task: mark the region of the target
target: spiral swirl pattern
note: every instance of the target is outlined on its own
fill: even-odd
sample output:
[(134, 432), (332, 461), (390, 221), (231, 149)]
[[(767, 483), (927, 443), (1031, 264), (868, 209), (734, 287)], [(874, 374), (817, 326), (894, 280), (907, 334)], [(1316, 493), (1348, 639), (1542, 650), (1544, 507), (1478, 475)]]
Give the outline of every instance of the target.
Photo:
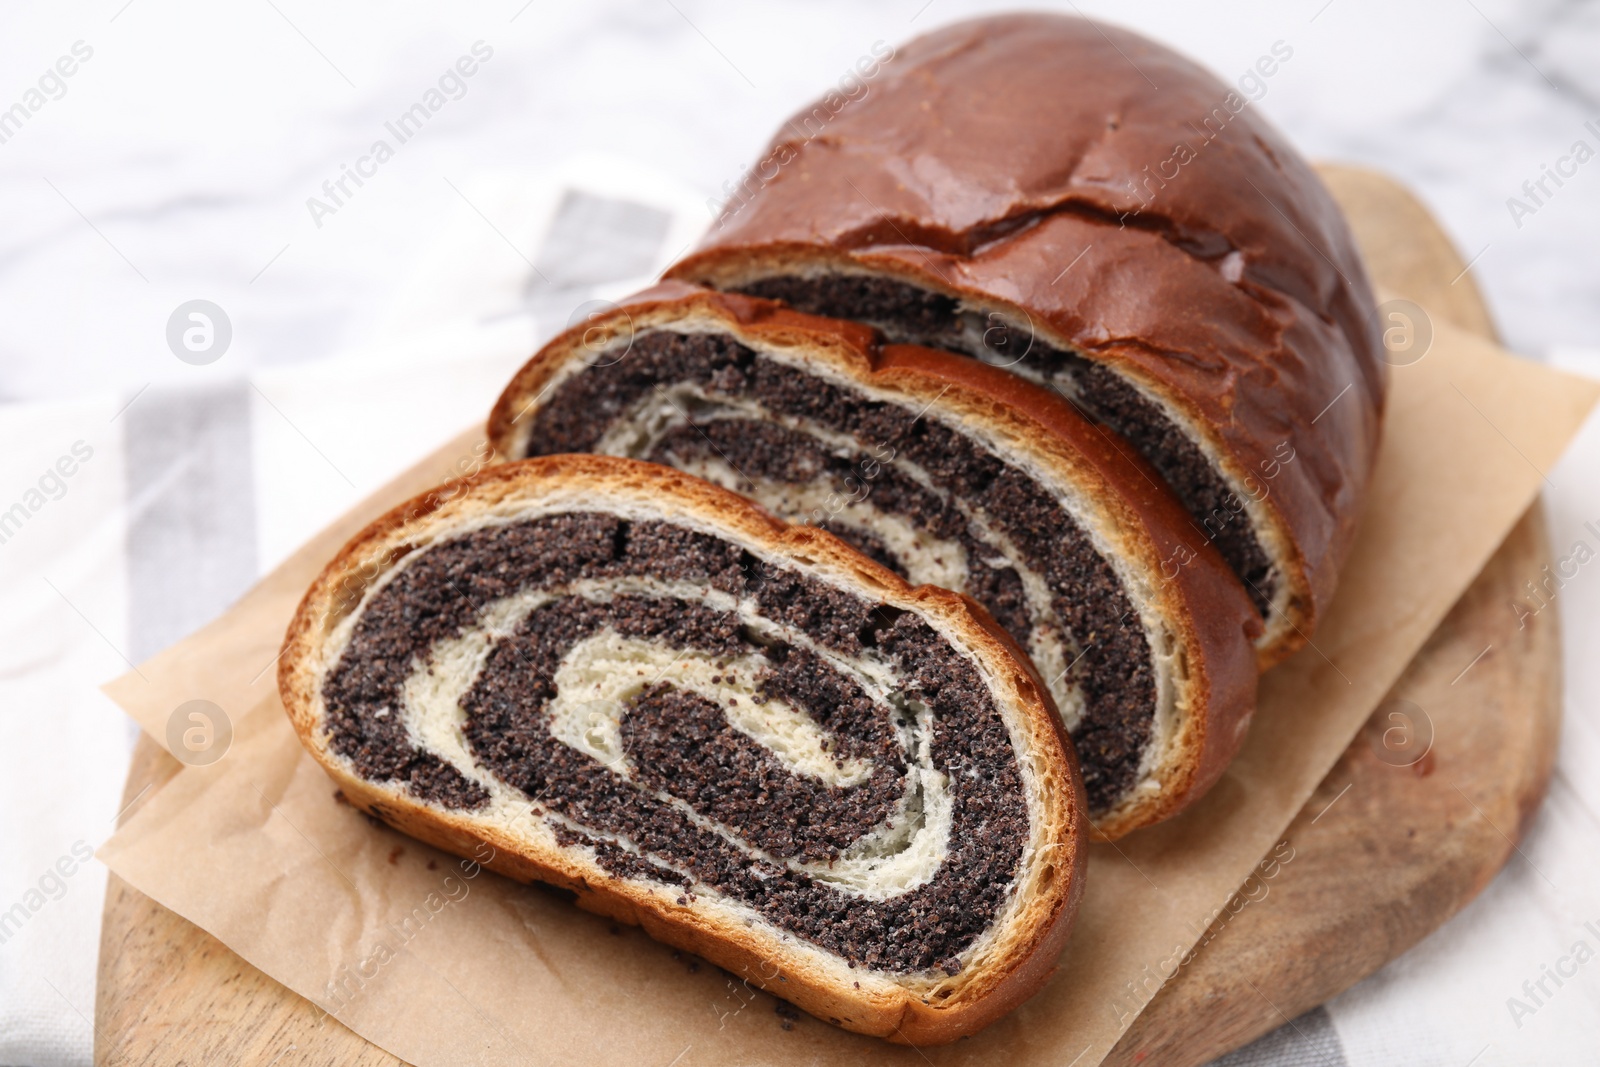
[(446, 809), (517, 812), (528, 830), (586, 855), (613, 877), (634, 880), (680, 901), (702, 895), (735, 905), (791, 934), (875, 971), (953, 973), (1011, 900), (1029, 838), (1029, 812), (1012, 738), (975, 663), (917, 615), (867, 600), (716, 536), (664, 521), (571, 511), (476, 528), (412, 554), (391, 571), (344, 624), (343, 644), (321, 687), (332, 748), (369, 781), (394, 783)]

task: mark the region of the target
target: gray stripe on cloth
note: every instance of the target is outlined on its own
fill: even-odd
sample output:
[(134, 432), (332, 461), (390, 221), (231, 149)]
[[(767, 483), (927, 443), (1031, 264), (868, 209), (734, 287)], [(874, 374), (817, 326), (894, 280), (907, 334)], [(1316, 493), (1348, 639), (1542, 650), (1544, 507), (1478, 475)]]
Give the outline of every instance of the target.
[(528, 279), (528, 295), (542, 295), (541, 290), (573, 291), (608, 282), (634, 278), (651, 271), (672, 221), (670, 213), (638, 202), (603, 197), (570, 188), (564, 194), (533, 263), (537, 271)]
[(1349, 1067), (1338, 1034), (1326, 1009), (1319, 1006), (1237, 1050), (1213, 1061), (1208, 1067)]
[(541, 336), (549, 336), (615, 306), (608, 301), (590, 299), (598, 285), (645, 276), (655, 264), (672, 221), (671, 213), (634, 201), (606, 198), (579, 190), (566, 189), (533, 262), (535, 270), (527, 275), (523, 298)]
[(241, 381), (208, 388), (160, 390), (153, 388), (137, 399), (122, 416), (129, 520), (126, 535), (129, 594), (129, 645), (136, 663), (169, 646), (219, 614), (254, 582), (257, 568), (256, 516), (248, 383)]

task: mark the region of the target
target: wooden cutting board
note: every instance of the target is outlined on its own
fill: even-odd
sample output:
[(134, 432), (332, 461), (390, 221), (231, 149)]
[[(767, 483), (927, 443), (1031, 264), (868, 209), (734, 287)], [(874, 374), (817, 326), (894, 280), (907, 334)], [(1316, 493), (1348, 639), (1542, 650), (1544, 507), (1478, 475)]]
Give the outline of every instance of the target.
[[(1560, 720), (1560, 646), (1554, 613), (1540, 613), (1522, 629), (1509, 604), (1550, 559), (1542, 514), (1535, 505), (1445, 620), (1289, 828), (1275, 858), (1208, 930), (1201, 950), (1165, 985), (1105, 1062), (1192, 1067), (1240, 1046), (1344, 990), (1433, 931), (1481, 890), (1507, 860), (1544, 795), (1553, 762)], [(399, 1059), (371, 1045), (235, 955), (219, 941), (111, 876), (105, 904), (95, 1025), (96, 1064), (279, 1063), (399, 1064)], [(1451, 243), (1411, 194), (1379, 174), (1327, 166), (1321, 172), (1348, 213), (1376, 283), (1459, 325), (1493, 337), (1489, 314)], [(142, 736), (127, 781), (124, 804), (175, 775), (181, 765)]]

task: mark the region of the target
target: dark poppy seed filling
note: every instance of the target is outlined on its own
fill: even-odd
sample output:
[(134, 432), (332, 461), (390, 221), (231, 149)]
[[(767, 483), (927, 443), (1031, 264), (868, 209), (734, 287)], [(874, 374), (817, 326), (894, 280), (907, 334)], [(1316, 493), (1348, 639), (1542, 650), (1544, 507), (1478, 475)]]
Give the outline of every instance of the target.
[[(321, 690), (332, 748), (370, 780), (401, 783), (413, 794), (451, 808), (487, 810), (514, 795), (530, 801), (561, 846), (586, 849), (612, 875), (658, 885), (670, 898), (709, 892), (748, 907), (771, 923), (861, 966), (901, 973), (960, 970), (962, 953), (995, 924), (1012, 894), (1031, 826), (1011, 736), (976, 666), (922, 620), (756, 557), (730, 541), (675, 525), (593, 512), (570, 512), (479, 528), (413, 553), (361, 606)], [(418, 722), (445, 656), (460, 657), (475, 641), (483, 652), (452, 700), (462, 740), (452, 751)], [(740, 715), (749, 710), (762, 720), (803, 721), (816, 742), (811, 764), (800, 766), (793, 728), (778, 752)], [(902, 871), (876, 893), (851, 880), (860, 871)], [(582, 747), (608, 728), (615, 731), (612, 759)], [(656, 670), (651, 660), (625, 658), (653, 648), (681, 669)], [(710, 687), (693, 684), (694, 670), (713, 672)]]
[[(1004, 627), (1026, 646), (1032, 629), (1021, 579), (1014, 568), (992, 565), (993, 547), (986, 547), (957, 508), (893, 467), (873, 463), (870, 454), (826, 449), (805, 432), (745, 418), (719, 417), (698, 424), (679, 426), (663, 434), (644, 458), (682, 469), (700, 469), (721, 459), (746, 480), (729, 486), (747, 493), (753, 487), (748, 478), (795, 485), (824, 480), (836, 487), (834, 492), (865, 499), (869, 494), (876, 509), (911, 518), (917, 527), (964, 549), (966, 570), (964, 590), (984, 604)], [(914, 578), (907, 561), (899, 557), (880, 536), (857, 523), (803, 512), (796, 517), (833, 532), (865, 554), (907, 578)], [(856, 472), (874, 469), (872, 479)]]
[(1136, 786), (1157, 710), (1157, 687), (1148, 638), (1112, 568), (1050, 491), (958, 431), (916, 409), (870, 397), (745, 347), (723, 334), (656, 331), (634, 336), (625, 357), (582, 367), (557, 382), (530, 417), (527, 455), (598, 451), (673, 465), (752, 497), (786, 519), (824, 526), (913, 581), (955, 588), (975, 597), (1029, 651), (1063, 710), (1077, 747), (1092, 815), (1107, 812)]
[(962, 308), (954, 298), (896, 280), (868, 275), (839, 273), (804, 276), (778, 275), (753, 282), (735, 291), (781, 301), (802, 312), (863, 322), (878, 328), (894, 342), (926, 345), (994, 362), (1035, 381), (1056, 387), (1091, 417), (1119, 432), (1162, 476), (1247, 589), (1263, 618), (1269, 613), (1276, 585), (1272, 564), (1243, 509), (1245, 505), (1195, 443), (1160, 408), (1106, 366), (1052, 346), (1000, 321), (986, 321), (979, 312)]

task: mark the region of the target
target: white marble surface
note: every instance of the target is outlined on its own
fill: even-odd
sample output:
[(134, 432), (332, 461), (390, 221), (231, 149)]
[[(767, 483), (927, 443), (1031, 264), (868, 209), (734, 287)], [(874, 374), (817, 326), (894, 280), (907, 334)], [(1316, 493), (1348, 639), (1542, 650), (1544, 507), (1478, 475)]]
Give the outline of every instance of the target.
[[(89, 684), (126, 669), (116, 648), (131, 648), (116, 525), (95, 519), (123, 507), (116, 410), (141, 388), (250, 379), (256, 392), (257, 566), (267, 567), (322, 521), (477, 406), (503, 372), (498, 362), (559, 322), (502, 314), (527, 272), (529, 242), (491, 172), (596, 173), (608, 157), (676, 204), (701, 202), (748, 162), (781, 118), (832, 82), (873, 45), (998, 5), (916, 0), (715, 5), (698, 0), (626, 0), (559, 7), (551, 2), (310, 4), (307, 0), (108, 0), (68, 5), (9, 2), (0, 11), (0, 113), (81, 40), (94, 54), (0, 148), (0, 500), (11, 501), (62, 446), (87, 433), (101, 450), (42, 528), (0, 550), (0, 583), (7, 595), (0, 688), (6, 736), (115, 768), (122, 725)], [(1279, 39), (1295, 50), (1259, 104), (1310, 155), (1385, 168), (1418, 190), (1470, 258), (1509, 344), (1535, 357), (1600, 345), (1600, 160), (1590, 161), (1517, 225), (1505, 202), (1583, 138), (1600, 148), (1600, 37), (1600, 3), (1500, 0), (1067, 3), (1174, 43), (1231, 79)], [(1572, 648), (1567, 736), (1554, 793), (1519, 863), (1439, 935), (1329, 1007), (1347, 1063), (1561, 1063), (1558, 1051), (1600, 1030), (1600, 970), (1588, 968), (1522, 1028), (1508, 1022), (1505, 1000), (1566, 950), (1574, 917), (1600, 919), (1597, 855), (1600, 743), (1589, 701), (1600, 689), (1586, 652), (1600, 614), (1600, 587), (1578, 586), (1562, 604)], [(80, 875), (27, 938), (0, 945), (0, 1001), (21, 988), (42, 998), (21, 1015), (0, 1003), (0, 1063), (83, 1063), (87, 1056), (98, 874)], [(438, 325), (458, 310), (464, 323), (492, 326), (441, 412), (390, 389), (383, 395), (419, 429), (392, 428), (380, 449), (340, 423), (353, 365), (434, 360), (401, 349), (425, 322)], [(92, 840), (116, 808), (117, 772), (72, 782), (68, 765), (46, 804), (0, 782), (0, 908), (80, 836)], [(494, 54), (429, 124), (319, 228), (305, 205), (478, 40)], [(195, 297), (219, 303), (233, 320), (234, 342), (221, 362), (200, 369), (174, 359), (164, 335), (173, 308)], [(1600, 511), (1600, 438), (1594, 429), (1559, 472), (1558, 529), (1575, 537)], [(426, 257), (474, 241), (505, 288), (482, 299), (440, 283)], [(36, 709), (53, 708), (72, 728), (57, 735)]]

